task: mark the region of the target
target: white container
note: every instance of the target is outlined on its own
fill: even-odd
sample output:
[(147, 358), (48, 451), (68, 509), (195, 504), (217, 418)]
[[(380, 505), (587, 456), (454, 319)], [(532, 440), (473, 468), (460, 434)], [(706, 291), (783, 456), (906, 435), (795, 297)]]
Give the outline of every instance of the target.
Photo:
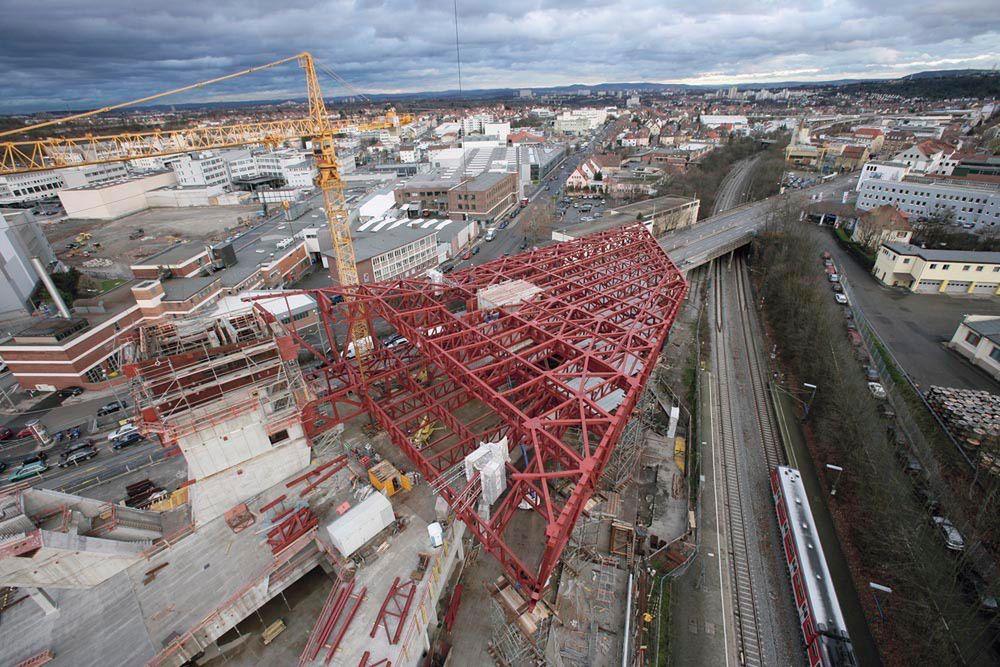
[(350, 556), (395, 520), (394, 513), (390, 501), (380, 493), (373, 493), (363, 501), (329, 524), (325, 528), (332, 543), (344, 558)]
[(443, 544), (443, 529), (440, 523), (436, 522), (429, 524), (427, 528), (432, 548), (440, 548)]

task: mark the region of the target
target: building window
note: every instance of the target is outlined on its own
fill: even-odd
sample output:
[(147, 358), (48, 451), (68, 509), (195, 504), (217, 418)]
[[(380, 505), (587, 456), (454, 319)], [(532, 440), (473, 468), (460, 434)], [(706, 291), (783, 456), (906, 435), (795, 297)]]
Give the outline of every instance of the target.
[(990, 358), (997, 362), (1000, 362), (1000, 347), (994, 346), (989, 354)]
[(965, 337), (965, 341), (971, 345), (976, 346), (981, 341), (981, 336), (974, 331), (970, 331)]
[(968, 271), (970, 270), (970, 266), (968, 265), (964, 265), (962, 268), (963, 271)]
[(983, 271), (984, 266), (980, 265), (976, 267), (976, 271), (979, 272)]
[(942, 267), (943, 270), (949, 270), (950, 268), (950, 264), (944, 264)]
[(105, 373), (103, 368), (99, 365), (97, 365), (86, 372), (86, 378), (89, 383), (99, 383), (105, 379)]
[(933, 263), (929, 265), (929, 269), (936, 269), (938, 265)]

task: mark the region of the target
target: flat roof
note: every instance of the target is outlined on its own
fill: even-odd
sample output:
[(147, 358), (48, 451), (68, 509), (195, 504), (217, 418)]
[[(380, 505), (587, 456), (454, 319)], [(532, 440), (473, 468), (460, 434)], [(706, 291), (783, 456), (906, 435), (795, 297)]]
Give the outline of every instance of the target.
[(640, 213), (644, 215), (667, 211), (689, 204), (694, 203), (696, 199), (669, 195), (645, 200), (629, 204), (614, 207), (607, 212), (614, 213), (630, 214), (634, 217)]
[(198, 276), (186, 278), (182, 278), (168, 279), (161, 282), (164, 290), (164, 299), (168, 301), (176, 301), (180, 302), (185, 301), (193, 296), (199, 291), (210, 284), (219, 280), (219, 276), (211, 275), (207, 276)]
[(183, 264), (206, 251), (206, 245), (202, 243), (187, 241), (182, 241), (161, 251), (133, 263), (132, 266), (165, 265), (179, 265)]
[(499, 172), (487, 171), (465, 182), (459, 186), (462, 191), (483, 191), (488, 190), (512, 175), (511, 172)]
[(1000, 264), (1000, 252), (989, 252), (931, 249), (923, 248), (910, 244), (895, 242), (881, 244), (899, 255), (917, 256), (927, 261), (951, 261), (967, 263), (992, 264)]

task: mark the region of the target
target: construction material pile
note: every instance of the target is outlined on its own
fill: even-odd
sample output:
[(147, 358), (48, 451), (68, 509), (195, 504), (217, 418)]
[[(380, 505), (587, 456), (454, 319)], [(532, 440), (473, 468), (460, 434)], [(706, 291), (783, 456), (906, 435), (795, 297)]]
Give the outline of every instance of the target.
[(1000, 397), (989, 392), (932, 386), (926, 395), (928, 403), (955, 439), (966, 448), (978, 451), (982, 450), (995, 451), (1000, 450)]

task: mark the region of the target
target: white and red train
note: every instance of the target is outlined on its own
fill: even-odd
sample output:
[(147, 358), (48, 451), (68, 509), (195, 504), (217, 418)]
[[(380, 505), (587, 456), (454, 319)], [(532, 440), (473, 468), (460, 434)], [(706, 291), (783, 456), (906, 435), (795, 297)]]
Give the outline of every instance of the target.
[(851, 642), (827, 565), (807, 496), (799, 471), (793, 468), (779, 466), (771, 470), (771, 487), (803, 637), (810, 667), (853, 667), (857, 665)]

